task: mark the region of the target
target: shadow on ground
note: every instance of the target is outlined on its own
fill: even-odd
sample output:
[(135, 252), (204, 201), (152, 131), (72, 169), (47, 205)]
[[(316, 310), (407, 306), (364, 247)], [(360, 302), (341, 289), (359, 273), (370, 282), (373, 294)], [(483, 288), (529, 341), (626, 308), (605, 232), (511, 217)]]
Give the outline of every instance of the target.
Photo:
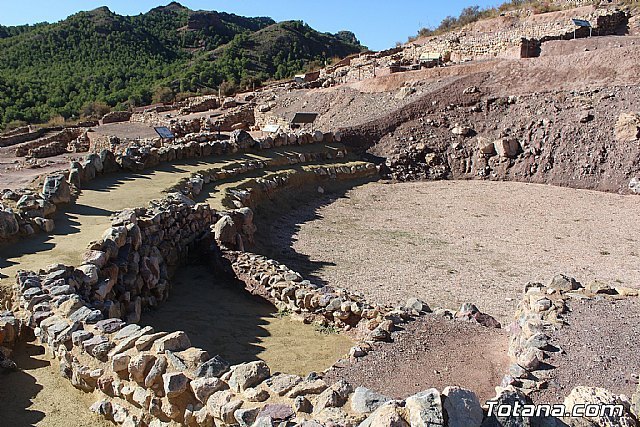
[(21, 369), (17, 371), (0, 373), (0, 416), (0, 424), (10, 426), (33, 425), (44, 419), (45, 414), (40, 411), (30, 409), (33, 400), (43, 388), (29, 372), (49, 365), (49, 363), (32, 357), (43, 353), (43, 348), (29, 343), (20, 343), (16, 348), (14, 355), (14, 360)]
[(358, 186), (371, 182), (365, 179), (348, 182), (327, 182), (320, 185), (325, 193), (319, 194), (318, 187), (297, 189), (293, 191), (282, 192), (272, 200), (266, 201), (256, 208), (255, 222), (257, 227), (255, 247), (248, 249), (279, 261), (301, 274), (307, 279), (315, 283), (325, 285), (329, 284), (319, 274), (323, 267), (336, 265), (330, 262), (311, 260), (308, 255), (300, 254), (293, 248), (297, 234), (305, 223), (312, 222), (323, 217), (318, 213), (322, 208), (333, 203), (340, 198), (348, 198), (347, 192)]

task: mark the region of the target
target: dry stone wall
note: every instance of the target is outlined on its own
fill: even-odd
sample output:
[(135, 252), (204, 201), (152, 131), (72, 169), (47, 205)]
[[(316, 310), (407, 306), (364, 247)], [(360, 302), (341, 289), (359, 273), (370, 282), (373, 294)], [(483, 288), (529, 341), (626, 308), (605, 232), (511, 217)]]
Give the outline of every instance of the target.
[(592, 35), (603, 35), (616, 34), (626, 23), (628, 18), (625, 12), (606, 9), (596, 9), (592, 7), (583, 7), (572, 11), (571, 16), (564, 12), (554, 12), (544, 15), (546, 19), (539, 19), (540, 15), (534, 15), (521, 19), (514, 17), (507, 17), (495, 18), (500, 22), (495, 25), (502, 30), (489, 32), (483, 29), (475, 31), (472, 25), (456, 31), (428, 39), (416, 48), (407, 48), (403, 54), (406, 59), (415, 59), (426, 53), (435, 52), (443, 55), (448, 52), (452, 61), (457, 62), (463, 62), (487, 57), (506, 56), (518, 58), (522, 56), (535, 56), (533, 52), (522, 52), (523, 41), (527, 41), (525, 47), (532, 40), (540, 43), (545, 41), (572, 38), (576, 29), (578, 38), (589, 36), (589, 29), (577, 29), (570, 18), (578, 18), (590, 21), (594, 27)]
[[(80, 137), (85, 133), (86, 129), (82, 128), (65, 128), (58, 133), (53, 135), (35, 140), (21, 145), (17, 148), (15, 153), (17, 157), (32, 156), (35, 150), (48, 145), (50, 147), (39, 153), (44, 154), (44, 151), (55, 152), (53, 155), (61, 154), (66, 151), (66, 145), (70, 143), (74, 140)], [(64, 147), (64, 151), (60, 151), (60, 147)], [(59, 145), (49, 145), (49, 144), (57, 143)]]

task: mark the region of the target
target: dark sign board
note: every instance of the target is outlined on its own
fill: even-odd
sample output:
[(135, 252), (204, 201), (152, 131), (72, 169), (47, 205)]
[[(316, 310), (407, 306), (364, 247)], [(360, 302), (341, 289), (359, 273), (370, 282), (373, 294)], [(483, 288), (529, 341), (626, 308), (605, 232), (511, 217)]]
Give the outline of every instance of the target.
[(291, 123), (296, 124), (309, 124), (314, 123), (318, 115), (318, 113), (311, 113), (299, 112), (295, 114), (295, 115), (291, 122)]
[(579, 27), (584, 27), (591, 28), (591, 24), (589, 21), (581, 19), (572, 19), (575, 25)]
[(154, 127), (154, 129), (159, 136), (164, 139), (174, 139), (175, 137), (173, 133), (166, 127)]

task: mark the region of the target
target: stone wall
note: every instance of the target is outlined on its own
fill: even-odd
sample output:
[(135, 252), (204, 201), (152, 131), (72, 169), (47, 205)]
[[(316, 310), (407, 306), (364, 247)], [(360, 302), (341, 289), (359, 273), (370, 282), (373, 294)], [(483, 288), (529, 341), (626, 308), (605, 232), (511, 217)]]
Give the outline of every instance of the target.
[(21, 145), (17, 148), (15, 153), (17, 157), (32, 156), (34, 151), (41, 147), (48, 146), (53, 143), (68, 144), (80, 137), (85, 133), (86, 129), (82, 128), (65, 128), (58, 133), (53, 135), (35, 140)]
[(114, 111), (106, 114), (100, 121), (100, 125), (112, 123), (127, 122), (131, 119), (132, 113), (127, 111)]
[(41, 128), (31, 132), (29, 126), (24, 128), (20, 128), (19, 132), (3, 134), (0, 138), (0, 147), (5, 147), (15, 145), (33, 140), (39, 138), (49, 131), (49, 130), (45, 128)]
[[(451, 60), (455, 62), (461, 62), (485, 58), (504, 56), (517, 58), (521, 56), (521, 48), (524, 39), (528, 44), (532, 39), (541, 42), (573, 38), (576, 27), (570, 18), (578, 18), (588, 20), (594, 25), (593, 32), (594, 36), (615, 34), (625, 25), (628, 19), (624, 12), (587, 6), (566, 12), (553, 12), (541, 15), (533, 15), (523, 18), (511, 16), (495, 18), (497, 31), (493, 28), (487, 28), (487, 22), (482, 23), (483, 27), (476, 29), (474, 24), (442, 36), (435, 36), (420, 42), (418, 47), (405, 49), (404, 54), (405, 59), (418, 59), (422, 53), (436, 52), (441, 54), (450, 53)], [(589, 29), (578, 29), (576, 37), (589, 37)]]

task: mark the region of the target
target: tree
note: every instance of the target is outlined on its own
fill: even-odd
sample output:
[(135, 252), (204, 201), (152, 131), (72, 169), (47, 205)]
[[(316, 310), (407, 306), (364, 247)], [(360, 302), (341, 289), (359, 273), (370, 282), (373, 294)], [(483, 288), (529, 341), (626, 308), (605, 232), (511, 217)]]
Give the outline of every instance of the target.
[(171, 88), (164, 86), (158, 86), (154, 92), (152, 99), (152, 103), (169, 103), (173, 102), (175, 98), (175, 94)]

